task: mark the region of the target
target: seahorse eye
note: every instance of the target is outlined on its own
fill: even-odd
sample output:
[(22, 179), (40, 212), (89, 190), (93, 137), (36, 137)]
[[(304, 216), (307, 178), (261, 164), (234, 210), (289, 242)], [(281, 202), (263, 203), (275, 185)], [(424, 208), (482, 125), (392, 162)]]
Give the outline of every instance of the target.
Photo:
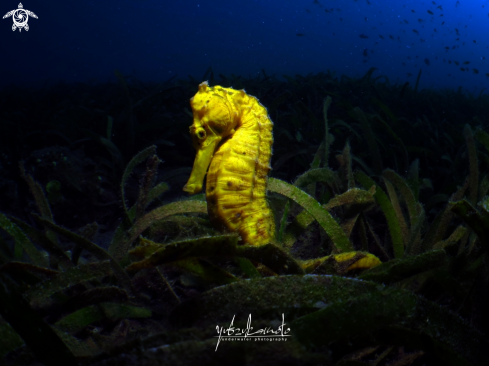
[(197, 135), (200, 139), (204, 139), (206, 137), (206, 133), (204, 129), (201, 129), (197, 131)]

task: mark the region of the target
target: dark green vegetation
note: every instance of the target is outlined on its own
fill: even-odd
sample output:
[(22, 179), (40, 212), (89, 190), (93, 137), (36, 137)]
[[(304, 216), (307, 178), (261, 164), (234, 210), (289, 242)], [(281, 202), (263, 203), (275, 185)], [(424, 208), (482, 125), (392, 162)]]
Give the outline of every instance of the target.
[[(489, 96), (474, 97), (448, 91), (436, 92), (392, 84), (384, 77), (373, 78), (371, 69), (362, 79), (336, 78), (331, 74), (289, 77), (285, 82), (264, 74), (252, 80), (234, 76), (215, 80), (211, 69), (204, 77), (212, 84), (244, 89), (266, 106), (275, 125), (269, 199), (276, 216), (278, 245), (243, 247), (235, 234), (217, 233), (208, 223), (204, 195), (187, 198), (180, 192), (189, 175), (194, 157), (187, 128), (192, 122), (187, 103), (202, 80), (170, 81), (161, 85), (146, 85), (118, 74), (119, 85), (60, 85), (35, 91), (12, 88), (0, 93), (0, 229), (0, 364), (25, 365), (39, 361), (45, 364), (176, 365), (260, 364), (303, 365), (486, 365), (489, 327), (489, 197), (489, 167)], [(235, 314), (234, 326), (244, 328), (250, 313), (254, 330), (281, 325), (282, 313), (292, 336), (285, 342), (222, 342), (216, 350), (216, 326), (228, 327)], [(362, 271), (348, 267), (368, 258), (367, 252), (375, 255), (385, 263)], [(359, 253), (352, 258), (339, 263), (330, 255), (355, 250)]]

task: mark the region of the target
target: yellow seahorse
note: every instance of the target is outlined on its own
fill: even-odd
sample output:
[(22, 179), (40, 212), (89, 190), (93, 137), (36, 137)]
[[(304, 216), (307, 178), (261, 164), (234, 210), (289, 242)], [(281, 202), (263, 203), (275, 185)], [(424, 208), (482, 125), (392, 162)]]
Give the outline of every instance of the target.
[(273, 125), (265, 107), (260, 104), (257, 98), (246, 94), (244, 90), (236, 90), (219, 86), (210, 87), (206, 81), (199, 85), (199, 90), (190, 101), (193, 112), (193, 123), (189, 130), (197, 153), (189, 180), (183, 190), (191, 194), (201, 192), (204, 178), (207, 171), (206, 193), (208, 212), (212, 224), (218, 229), (240, 232), (244, 244), (259, 246), (273, 241), (275, 234), (275, 223), (272, 212), (266, 200), (267, 176), (270, 169), (273, 138), (272, 131)]

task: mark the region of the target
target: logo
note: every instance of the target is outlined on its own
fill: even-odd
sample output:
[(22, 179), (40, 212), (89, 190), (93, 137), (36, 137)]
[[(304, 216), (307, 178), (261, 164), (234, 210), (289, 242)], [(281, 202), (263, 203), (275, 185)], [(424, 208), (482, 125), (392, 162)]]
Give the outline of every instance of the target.
[(3, 16), (3, 19), (12, 16), (14, 25), (13, 23), (12, 30), (14, 31), (18, 28), (20, 33), (22, 28), (24, 28), (27, 32), (29, 29), (29, 27), (27, 23), (28, 21), (29, 16), (38, 19), (37, 15), (36, 15), (32, 12), (28, 10), (24, 9), (22, 3), (19, 3), (18, 8), (9, 12)]
[(235, 315), (234, 315), (229, 327), (225, 329), (217, 324), (216, 328), (218, 335), (213, 337), (218, 338), (215, 351), (216, 351), (221, 341), (287, 341), (286, 337), (290, 337), (290, 328), (285, 329), (284, 315), (282, 312), (282, 323), (276, 330), (271, 327), (266, 327), (252, 332), (253, 328), (251, 325), (251, 314), (249, 314), (246, 328), (236, 328), (233, 326)]

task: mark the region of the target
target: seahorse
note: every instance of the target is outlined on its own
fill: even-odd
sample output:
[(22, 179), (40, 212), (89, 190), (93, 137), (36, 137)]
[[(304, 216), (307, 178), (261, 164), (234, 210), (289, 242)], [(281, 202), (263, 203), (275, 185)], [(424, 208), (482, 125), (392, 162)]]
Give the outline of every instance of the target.
[(210, 87), (206, 81), (199, 85), (198, 93), (190, 99), (193, 116), (193, 123), (189, 128), (196, 155), (191, 175), (183, 190), (191, 194), (200, 193), (202, 189), (204, 177), (207, 171), (206, 190), (206, 198), (209, 217), (213, 226), (220, 230), (238, 232), (242, 239), (242, 243), (258, 246), (273, 242), (275, 235), (275, 220), (266, 198), (267, 180), (272, 152), (273, 137), (272, 132), (273, 124), (265, 107), (259, 103), (257, 98), (249, 95), (243, 90), (236, 90), (219, 86)]

